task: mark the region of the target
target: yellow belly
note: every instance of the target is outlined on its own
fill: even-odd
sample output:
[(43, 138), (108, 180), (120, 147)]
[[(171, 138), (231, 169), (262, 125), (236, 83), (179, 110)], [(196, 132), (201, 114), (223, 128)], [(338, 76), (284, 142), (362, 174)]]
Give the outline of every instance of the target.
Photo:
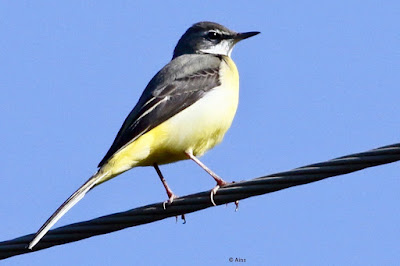
[(149, 166), (155, 163), (160, 164), (164, 164), (186, 159), (185, 151), (192, 151), (195, 156), (200, 156), (216, 145), (221, 142), (226, 132), (229, 128), (235, 115), (238, 103), (239, 91), (239, 79), (237, 69), (232, 60), (228, 57), (224, 57), (221, 64), (220, 71), (220, 78), (222, 85), (210, 91), (201, 99), (192, 105), (140, 137), (136, 140), (114, 155), (107, 164), (102, 167), (102, 170), (110, 172), (109, 179), (136, 166)]

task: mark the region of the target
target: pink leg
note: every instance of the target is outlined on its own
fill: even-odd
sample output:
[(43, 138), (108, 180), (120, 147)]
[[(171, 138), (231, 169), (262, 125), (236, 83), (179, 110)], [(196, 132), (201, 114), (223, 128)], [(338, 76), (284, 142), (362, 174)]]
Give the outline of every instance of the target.
[(210, 197), (213, 205), (216, 206), (216, 205), (213, 198), (216, 193), (220, 187), (225, 186), (223, 185), (229, 184), (211, 170), (205, 165), (196, 157), (194, 156), (192, 152), (185, 152), (186, 155), (192, 160), (196, 163), (202, 168), (209, 174), (212, 176), (217, 183), (217, 184), (211, 191)]
[(153, 164), (153, 165), (162, 183), (165, 189), (169, 199), (163, 203), (163, 208), (166, 209), (166, 203), (171, 204), (176, 197), (177, 199), (177, 197), (172, 191), (169, 187), (159, 168), (157, 164)]

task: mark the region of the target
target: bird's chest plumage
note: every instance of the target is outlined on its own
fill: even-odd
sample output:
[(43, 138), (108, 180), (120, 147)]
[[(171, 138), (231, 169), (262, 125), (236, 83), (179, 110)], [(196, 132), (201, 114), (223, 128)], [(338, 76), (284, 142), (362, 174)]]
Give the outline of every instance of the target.
[(233, 61), (228, 57), (224, 57), (221, 63), (219, 74), (221, 85), (209, 91), (199, 100), (195, 103), (160, 125), (158, 129), (158, 136), (164, 135), (169, 137), (159, 139), (158, 143), (154, 147), (159, 147), (164, 151), (156, 152), (159, 154), (165, 154), (162, 159), (158, 159), (158, 163), (166, 163), (181, 159), (185, 159), (184, 151), (191, 150), (195, 156), (200, 156), (220, 142), (229, 128), (232, 122), (238, 106), (239, 90), (239, 78), (237, 69)]
[[(192, 150), (194, 155), (200, 156), (220, 142), (232, 123), (238, 105), (239, 91), (239, 79), (236, 67), (231, 59), (227, 57), (221, 62), (219, 77), (221, 85), (211, 90), (202, 98), (192, 105), (167, 121), (168, 131), (174, 133), (170, 135), (175, 137), (168, 140), (174, 144), (169, 147), (177, 147), (176, 153), (183, 149), (188, 150)], [(178, 125), (185, 125), (184, 129)]]
[(164, 164), (187, 159), (185, 152), (190, 151), (196, 156), (200, 156), (216, 145), (221, 142), (226, 132), (230, 126), (237, 110), (239, 94), (239, 78), (237, 69), (234, 63), (229, 57), (223, 56), (220, 67), (219, 76), (221, 85), (210, 90), (200, 99), (190, 106), (148, 132), (129, 145), (121, 152), (114, 156), (111, 164), (115, 163), (114, 168), (120, 168), (124, 170), (136, 166), (146, 166), (156, 164)]

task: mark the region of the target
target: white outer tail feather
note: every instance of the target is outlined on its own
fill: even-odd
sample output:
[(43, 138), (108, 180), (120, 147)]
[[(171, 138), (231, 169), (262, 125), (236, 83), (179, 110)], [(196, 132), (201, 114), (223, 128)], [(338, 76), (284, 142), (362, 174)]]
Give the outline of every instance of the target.
[(52, 215), (43, 225), (38, 231), (35, 236), (33, 240), (29, 243), (28, 249), (32, 249), (44, 236), (57, 221), (69, 210), (83, 198), (87, 192), (97, 185), (101, 179), (105, 177), (109, 173), (105, 173), (98, 171), (67, 199)]

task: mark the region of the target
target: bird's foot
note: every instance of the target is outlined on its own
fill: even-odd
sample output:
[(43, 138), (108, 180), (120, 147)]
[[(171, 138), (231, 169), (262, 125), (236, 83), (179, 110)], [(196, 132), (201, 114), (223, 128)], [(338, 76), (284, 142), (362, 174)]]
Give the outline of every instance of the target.
[[(176, 196), (176, 195), (172, 193), (169, 198), (169, 199), (163, 202), (163, 209), (166, 210), (168, 204), (169, 206), (174, 200), (178, 198), (178, 196)], [(186, 221), (185, 214), (182, 214), (181, 217), (182, 221), (183, 219), (183, 224), (186, 224)], [(175, 216), (176, 220), (177, 223), (178, 221), (178, 216)]]
[(163, 209), (166, 210), (167, 205), (173, 204), (172, 203), (173, 201), (179, 197), (177, 196), (176, 195), (172, 193), (168, 193), (169, 199), (163, 202)]
[(219, 179), (218, 181), (217, 179), (217, 184), (211, 191), (210, 196), (211, 202), (215, 207), (216, 205), (216, 204), (214, 200), (214, 194), (215, 196), (220, 187), (222, 187), (228, 184), (229, 183), (225, 181), (220, 178)]

